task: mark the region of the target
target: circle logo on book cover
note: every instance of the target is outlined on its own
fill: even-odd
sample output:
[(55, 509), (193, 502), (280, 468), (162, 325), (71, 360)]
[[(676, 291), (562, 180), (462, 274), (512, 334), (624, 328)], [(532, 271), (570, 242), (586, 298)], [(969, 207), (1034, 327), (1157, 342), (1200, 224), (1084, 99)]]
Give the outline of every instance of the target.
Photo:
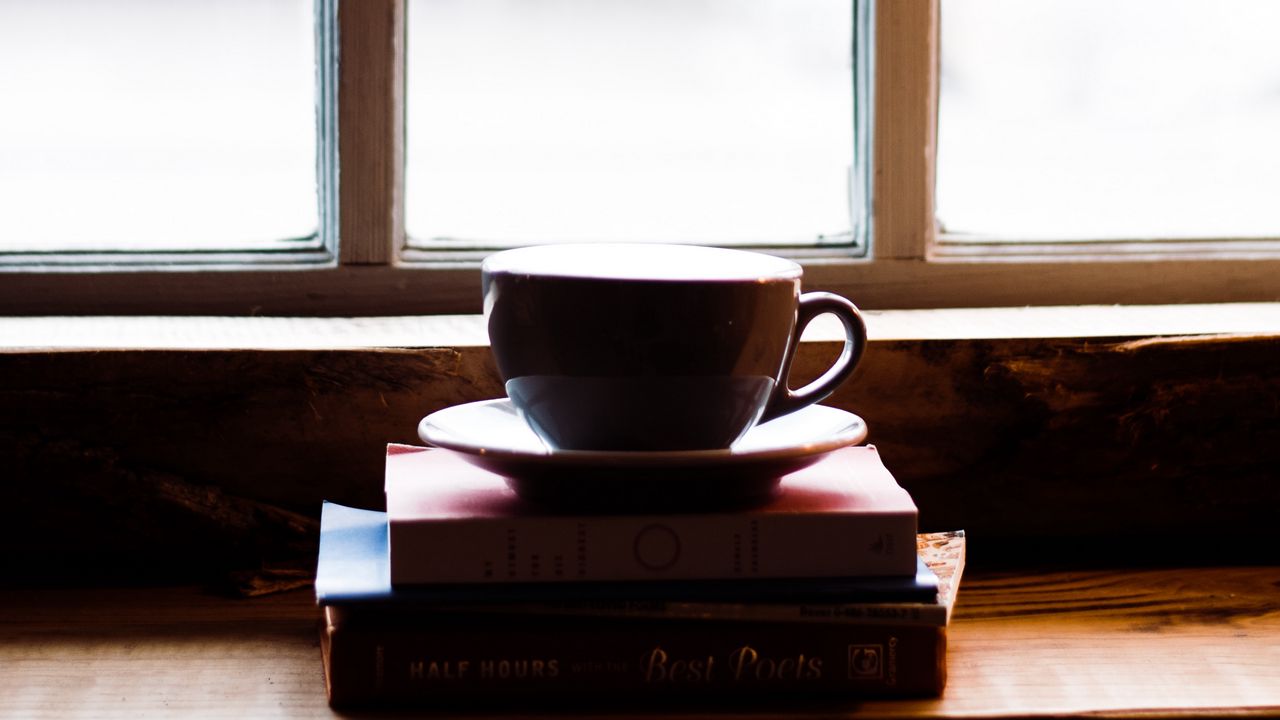
[(667, 525), (654, 523), (643, 527), (637, 532), (632, 549), (636, 560), (644, 568), (654, 571), (664, 571), (674, 566), (680, 557), (681, 545), (679, 537), (675, 531)]

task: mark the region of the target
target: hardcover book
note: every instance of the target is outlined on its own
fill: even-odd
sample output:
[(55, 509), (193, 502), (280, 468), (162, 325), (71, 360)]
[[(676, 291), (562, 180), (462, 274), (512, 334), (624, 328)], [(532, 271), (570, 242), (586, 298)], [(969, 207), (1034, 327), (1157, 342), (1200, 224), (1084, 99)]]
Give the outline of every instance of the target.
[[(344, 706), (373, 703), (432, 704), (529, 698), (584, 699), (592, 696), (615, 699), (621, 694), (639, 700), (678, 696), (693, 698), (799, 694), (850, 697), (937, 695), (945, 683), (946, 626), (964, 565), (963, 533), (921, 535), (915, 545), (931, 579), (931, 597), (913, 602), (858, 602), (833, 594), (816, 603), (761, 602), (751, 597), (705, 601), (627, 600), (563, 595), (574, 585), (530, 585), (560, 592), (538, 600), (525, 597), (495, 601), (517, 585), (485, 586), (489, 602), (451, 602), (449, 594), (459, 589), (391, 588), (385, 552), (386, 522), (384, 514), (325, 504), (316, 588), (325, 616), (321, 639), (330, 704)], [(631, 589), (661, 587), (666, 583), (629, 583)], [(784, 588), (790, 581), (771, 581)]]
[(391, 618), (341, 605), (325, 607), (321, 641), (329, 703), (336, 707), (376, 704), (441, 704), (463, 700), (476, 705), (513, 699), (641, 701), (667, 697), (744, 699), (763, 696), (838, 696), (844, 698), (937, 696), (945, 685), (946, 627), (914, 624), (838, 624), (632, 619), (465, 614), (395, 614)]
[[(530, 616), (561, 615), (615, 618), (694, 619), (711, 622), (734, 620), (840, 624), (887, 624), (943, 626), (949, 624), (959, 580), (964, 568), (965, 536), (963, 531), (923, 533), (916, 537), (920, 568), (916, 585), (923, 587), (936, 583), (937, 592), (914, 601), (904, 593), (899, 600), (872, 596), (858, 590), (855, 583), (850, 582), (846, 591), (837, 590), (815, 597), (793, 592), (763, 593), (749, 591), (729, 599), (710, 598), (684, 599), (678, 594), (656, 595), (651, 599), (595, 597), (523, 603), (503, 602), (483, 606), (488, 612)], [(768, 586), (788, 588), (794, 581), (764, 581)], [(481, 606), (469, 605), (473, 611)], [(461, 605), (445, 606), (461, 609)]]
[(520, 605), (549, 614), (573, 605), (652, 607), (657, 603), (698, 602), (733, 604), (743, 600), (823, 604), (848, 602), (934, 605), (942, 588), (940, 578), (924, 557), (917, 558), (917, 572), (910, 576), (873, 576), (849, 578), (801, 578), (782, 582), (766, 580), (679, 580), (636, 583), (618, 582), (404, 585), (391, 585), (388, 555), (388, 519), (384, 512), (353, 508), (326, 502), (322, 508), (320, 541), (315, 586), (318, 603), (387, 607), (404, 605), (418, 610), (424, 606), (513, 607)]
[(521, 499), (498, 476), (469, 464), (448, 452), (393, 444), (388, 447), (385, 484), (389, 522), (390, 578), (394, 585), (454, 583), (558, 583), (562, 582), (801, 578), (913, 575), (916, 571), (915, 542), (917, 511), (915, 504), (884, 466), (874, 446), (848, 447), (782, 479), (776, 496), (766, 504), (745, 510), (656, 514), (558, 514)]

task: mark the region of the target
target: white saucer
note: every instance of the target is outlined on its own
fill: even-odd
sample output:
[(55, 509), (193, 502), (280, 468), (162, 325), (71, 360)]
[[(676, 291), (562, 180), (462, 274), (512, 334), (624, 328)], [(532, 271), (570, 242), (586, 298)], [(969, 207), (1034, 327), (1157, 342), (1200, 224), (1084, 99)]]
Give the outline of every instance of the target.
[(862, 442), (868, 433), (865, 422), (857, 415), (829, 406), (813, 405), (754, 427), (728, 449), (659, 452), (567, 451), (549, 449), (518, 414), (508, 398), (456, 405), (430, 414), (419, 423), (418, 434), (425, 443), (459, 453), (466, 461), (507, 478), (508, 484), (523, 497), (545, 502), (598, 504), (605, 497), (634, 503), (638, 489), (645, 497), (663, 502), (720, 502), (734, 497), (747, 502), (771, 493), (781, 476), (810, 465), (837, 449)]

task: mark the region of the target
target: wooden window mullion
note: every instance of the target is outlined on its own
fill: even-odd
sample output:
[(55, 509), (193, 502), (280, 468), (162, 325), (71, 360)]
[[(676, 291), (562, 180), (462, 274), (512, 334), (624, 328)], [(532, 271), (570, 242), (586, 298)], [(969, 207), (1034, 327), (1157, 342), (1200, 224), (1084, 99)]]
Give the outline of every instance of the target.
[(343, 265), (391, 264), (403, 240), (404, 58), (405, 0), (364, 0), (338, 3), (339, 55), (338, 120), (340, 222), (339, 257)]
[(873, 215), (874, 238), (872, 249), (875, 259), (925, 259), (933, 235), (935, 222), (934, 195), (937, 119), (939, 0), (879, 0), (876, 7)]

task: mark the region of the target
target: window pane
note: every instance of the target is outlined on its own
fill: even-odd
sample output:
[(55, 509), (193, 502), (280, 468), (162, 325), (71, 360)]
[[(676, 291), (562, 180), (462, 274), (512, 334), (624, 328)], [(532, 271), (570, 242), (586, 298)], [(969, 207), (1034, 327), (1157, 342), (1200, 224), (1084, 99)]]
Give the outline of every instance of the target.
[(1280, 236), (1280, 41), (1280, 4), (1271, 0), (1226, 0), (1215, 3), (1161, 0), (945, 0), (942, 9), (942, 64), (939, 133), (938, 214), (947, 232), (1014, 238), (1091, 239)]
[(636, 2), (632, 0), (412, 0), (409, 5), (406, 229), (421, 247), (443, 238), (497, 245), (547, 241), (656, 240), (716, 243), (807, 243), (850, 232), (849, 170), (853, 144), (850, 0), (729, 0)]
[(0, 250), (173, 250), (268, 247), (274, 241), (311, 235), (317, 228), (315, 72), (315, 27), (311, 0), (125, 0), (121, 2), (0, 0), (0, 200)]

